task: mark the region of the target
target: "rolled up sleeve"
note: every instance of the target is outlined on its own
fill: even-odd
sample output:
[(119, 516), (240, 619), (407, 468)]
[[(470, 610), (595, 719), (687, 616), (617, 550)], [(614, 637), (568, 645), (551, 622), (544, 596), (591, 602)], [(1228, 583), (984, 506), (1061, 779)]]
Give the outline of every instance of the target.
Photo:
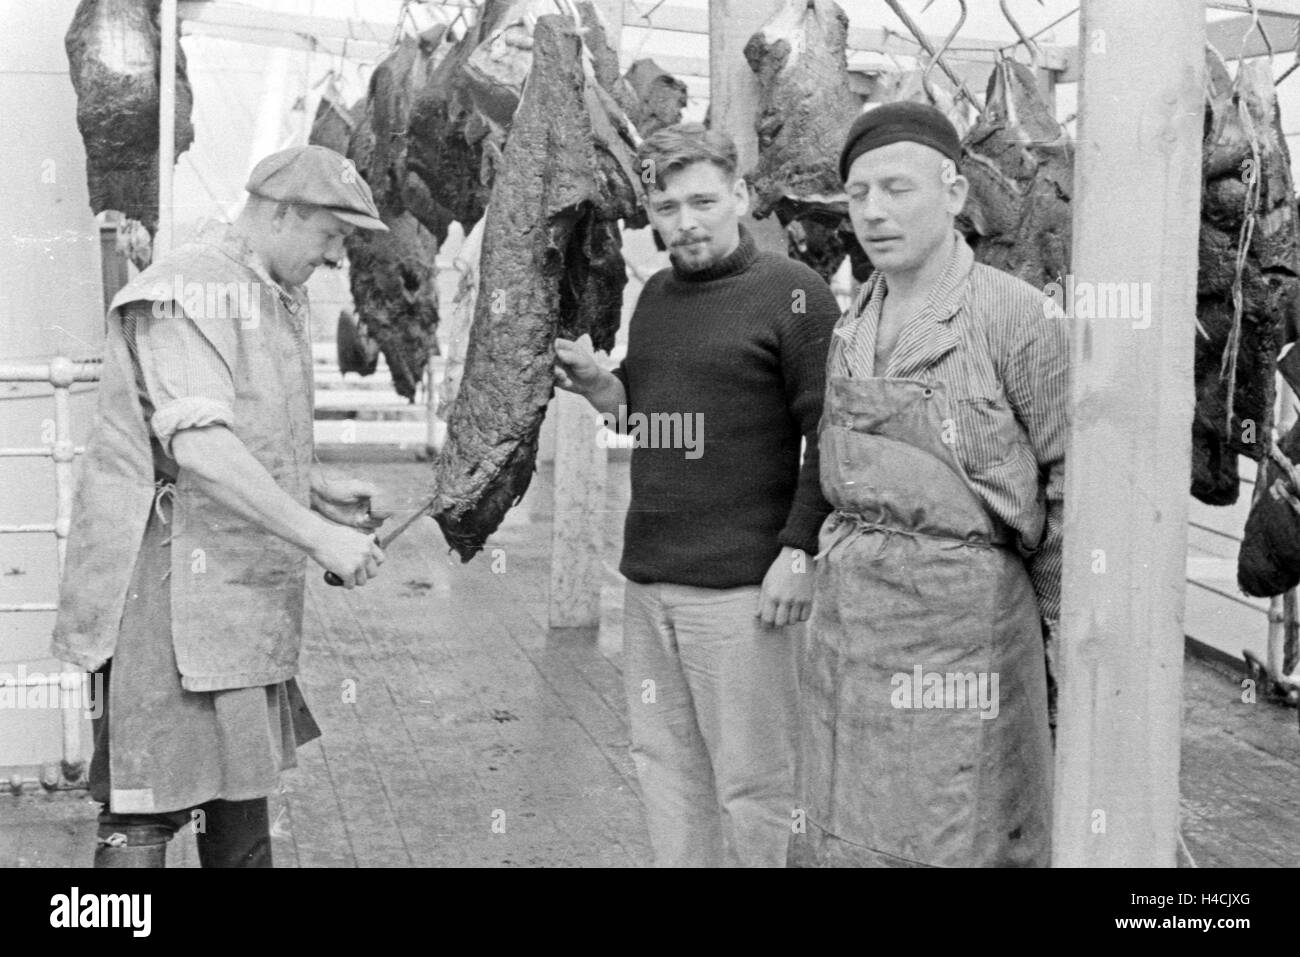
[(174, 435), (182, 430), (219, 424), (232, 427), (235, 389), (231, 372), (215, 347), (189, 318), (181, 314), (158, 317), (144, 304), (134, 308), (136, 350), (147, 393), (153, 410), (149, 425), (169, 456)]

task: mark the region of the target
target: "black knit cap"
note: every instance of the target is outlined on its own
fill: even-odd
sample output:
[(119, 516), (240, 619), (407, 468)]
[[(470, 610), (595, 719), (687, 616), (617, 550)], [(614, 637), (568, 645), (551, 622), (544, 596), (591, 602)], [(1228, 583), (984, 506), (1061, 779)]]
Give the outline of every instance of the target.
[(943, 112), (927, 104), (910, 101), (897, 101), (880, 105), (858, 116), (849, 129), (840, 156), (840, 179), (845, 181), (852, 163), (861, 155), (875, 148), (901, 141), (912, 141), (931, 147), (956, 163), (960, 161), (961, 145), (956, 129)]

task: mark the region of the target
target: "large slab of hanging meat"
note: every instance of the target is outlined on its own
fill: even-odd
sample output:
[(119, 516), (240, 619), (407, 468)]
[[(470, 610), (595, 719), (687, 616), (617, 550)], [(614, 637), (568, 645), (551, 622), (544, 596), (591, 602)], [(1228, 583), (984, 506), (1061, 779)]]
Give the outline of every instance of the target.
[(787, 0), (775, 16), (747, 41), (744, 54), (761, 87), (757, 122), (759, 161), (746, 177), (756, 193), (753, 215), (760, 219), (775, 213), (790, 237), (789, 255), (807, 263), (828, 281), (855, 245), (847, 214), (847, 202), (838, 173), (838, 158), (846, 131), (860, 109), (859, 99), (850, 91), (846, 59), (848, 18), (834, 0)]
[[(1272, 81), (1266, 62), (1242, 62), (1235, 82), (1218, 53), (1207, 50), (1207, 82), (1197, 303), (1198, 330), (1195, 354), (1196, 408), (1193, 424), (1192, 493), (1211, 505), (1232, 504), (1238, 497), (1238, 455), (1261, 459), (1271, 431), (1276, 361), (1300, 302), (1300, 236), (1289, 156)], [(1234, 306), (1235, 288), (1240, 292), (1240, 311)]]
[(688, 100), (688, 91), (685, 83), (663, 69), (652, 59), (640, 59), (633, 63), (623, 78), (635, 94), (635, 101), (628, 114), (638, 133), (643, 139), (660, 129), (679, 123)]
[(346, 108), (329, 87), (320, 102), (310, 141), (346, 153), (370, 186), (389, 233), (358, 230), (345, 240), (355, 318), (340, 318), (337, 335), (341, 370), (370, 374), (375, 370), (375, 346), (383, 353), (397, 393), (412, 400), (431, 356), (437, 354), (438, 295), (434, 260), (451, 221), (451, 214), (433, 200), (424, 182), (406, 167), (406, 128), (412, 100), (427, 81), (446, 49), (441, 25), (417, 37), (404, 37), (395, 50), (374, 69), (365, 100)]
[(448, 438), (438, 460), (435, 481), (440, 495), (434, 513), (451, 548), (468, 562), (527, 489), (534, 469), (538, 434), (553, 387), (554, 339), (590, 333), (597, 348), (608, 348), (618, 327), (625, 276), (618, 221), (640, 219), (639, 179), (635, 174), (631, 133), (609, 94), (584, 75), (581, 38), (571, 19), (547, 14), (538, 19), (532, 34), (532, 64), (495, 176), (486, 215), (479, 285), (463, 380), (448, 420)]
[[(114, 209), (141, 223), (152, 235), (158, 224), (158, 155), (160, 98), (159, 77), (161, 34), (158, 19), (160, 0), (81, 0), (65, 37), (71, 80), (77, 95), (77, 122), (85, 147), (90, 206), (95, 213)], [(177, 54), (174, 156), (179, 156), (192, 144), (194, 133), (191, 121), (192, 94), (185, 70), (185, 56), (178, 43)]]
[[(1238, 585), (1245, 594), (1258, 597), (1271, 597), (1282, 594), (1300, 584), (1300, 422), (1291, 428), (1275, 449), (1270, 449), (1258, 474), (1258, 484), (1246, 523), (1238, 556), (1237, 575)], [(1293, 391), (1300, 390), (1300, 353), (1294, 346), (1279, 365)]]
[[(515, 31), (503, 38), (502, 23), (517, 5), (509, 0), (485, 0), (474, 24), (448, 50), (433, 68), (426, 83), (413, 95), (407, 127), (406, 167), (424, 183), (431, 197), (468, 230), (483, 214), (490, 192), (490, 175), (485, 175), (484, 150), (497, 151), (504, 140), (502, 129), (494, 129), (475, 101), (470, 81), (477, 80), (480, 96), (486, 96), (484, 75), (497, 78), (503, 87), (509, 86), (511, 77), (527, 75), (526, 64), (520, 73), (518, 63), (529, 54)], [(481, 54), (473, 77), (468, 70), (470, 58), (492, 37), (497, 37), (497, 60)]]
[(1021, 278), (1037, 288), (1063, 282), (1069, 271), (1071, 240), (1071, 199), (1073, 183), (1073, 143), (1037, 87), (1032, 69), (1006, 57), (996, 64), (988, 85), (985, 112), (963, 139), (961, 172), (970, 182), (969, 198), (957, 224), (973, 247), (976, 260)]

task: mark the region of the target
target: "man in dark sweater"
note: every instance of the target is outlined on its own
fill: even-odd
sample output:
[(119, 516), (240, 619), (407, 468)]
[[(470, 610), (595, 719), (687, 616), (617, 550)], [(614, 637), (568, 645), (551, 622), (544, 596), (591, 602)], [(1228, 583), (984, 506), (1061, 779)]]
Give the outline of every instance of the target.
[(808, 618), (818, 528), (829, 510), (819, 487), (817, 440), (829, 338), (840, 311), (828, 287), (810, 268), (783, 256), (759, 251), (739, 221), (749, 206), (731, 139), (693, 123), (655, 132), (640, 149), (650, 221), (669, 249), (672, 265), (646, 282), (631, 321), (626, 359), (613, 373), (599, 368), (589, 351), (563, 338), (557, 341), (557, 385), (585, 396), (609, 426), (636, 436), (621, 571), (626, 577), (623, 668), (635, 759), (657, 864), (664, 866), (784, 866), (795, 810), (796, 657), (799, 623)]

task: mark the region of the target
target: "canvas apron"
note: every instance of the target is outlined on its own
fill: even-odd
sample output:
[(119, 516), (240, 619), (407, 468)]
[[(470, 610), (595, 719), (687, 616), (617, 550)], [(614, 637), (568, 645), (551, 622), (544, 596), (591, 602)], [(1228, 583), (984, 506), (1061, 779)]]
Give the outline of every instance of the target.
[(1030, 866), (1048, 864), (1051, 760), (1040, 622), (1034, 592), (1010, 530), (988, 511), (972, 489), (952, 443), (949, 400), (941, 384), (912, 379), (831, 377), (820, 432), (822, 489), (834, 509), (821, 530), (814, 599), (801, 669), (802, 749), (807, 829), (792, 842), (792, 863), (831, 866)]

